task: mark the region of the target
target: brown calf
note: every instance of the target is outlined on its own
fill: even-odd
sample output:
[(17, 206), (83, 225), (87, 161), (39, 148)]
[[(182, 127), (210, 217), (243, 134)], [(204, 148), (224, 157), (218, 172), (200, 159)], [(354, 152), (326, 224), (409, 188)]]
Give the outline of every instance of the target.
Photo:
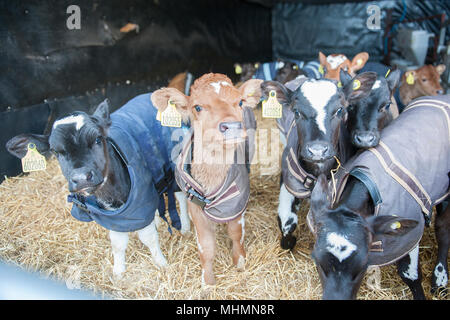
[(327, 56), (321, 52), (319, 52), (319, 61), (321, 65), (325, 70), (324, 78), (333, 79), (339, 81), (339, 76), (341, 68), (348, 73), (353, 77), (356, 75), (356, 71), (360, 70), (365, 64), (369, 58), (369, 54), (366, 52), (361, 52), (354, 56), (351, 62), (345, 55), (341, 54), (331, 54)]
[(440, 84), (440, 76), (445, 70), (445, 65), (441, 64), (437, 66), (429, 65), (425, 65), (418, 69), (405, 72), (402, 77), (401, 84), (399, 88), (400, 99), (403, 104), (406, 105), (414, 99), (423, 96), (432, 96), (440, 94), (443, 94), (443, 90)]
[[(244, 82), (239, 89), (234, 87), (230, 79), (226, 75), (209, 73), (196, 80), (191, 88), (191, 94), (187, 96), (175, 88), (163, 88), (154, 92), (151, 97), (153, 104), (162, 112), (166, 109), (169, 100), (175, 103), (177, 109), (185, 121), (190, 120), (196, 139), (192, 149), (193, 157), (191, 167), (191, 175), (202, 187), (206, 193), (210, 193), (217, 189), (224, 182), (231, 165), (214, 158), (214, 154), (210, 150), (233, 150), (237, 145), (237, 138), (227, 139), (224, 133), (224, 123), (243, 123), (243, 112), (241, 106), (256, 107), (261, 97), (260, 85), (263, 80), (253, 79)], [(215, 284), (215, 279), (213, 271), (213, 264), (215, 252), (215, 230), (216, 222), (209, 219), (198, 204), (188, 201), (188, 211), (195, 227), (202, 270), (202, 283), (209, 285)], [(244, 214), (230, 221), (227, 226), (228, 234), (232, 241), (232, 253), (233, 263), (240, 269), (244, 268), (246, 254), (243, 246), (244, 232)], [(196, 142), (200, 136), (201, 144)], [(243, 129), (242, 137), (247, 133)]]

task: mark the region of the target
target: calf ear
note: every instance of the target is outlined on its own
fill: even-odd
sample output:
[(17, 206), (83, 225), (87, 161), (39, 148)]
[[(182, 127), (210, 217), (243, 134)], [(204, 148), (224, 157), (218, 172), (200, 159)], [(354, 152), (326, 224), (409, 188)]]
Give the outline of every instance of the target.
[(447, 67), (443, 64), (441, 64), (435, 67), (436, 71), (440, 74), (438, 75), (442, 75), (444, 72), (446, 68)]
[(319, 62), (322, 66), (327, 67), (328, 64), (326, 55), (324, 54), (320, 51), (319, 52)]
[(92, 116), (98, 120), (99, 120), (101, 125), (105, 127), (109, 126), (111, 124), (110, 113), (109, 101), (110, 100), (106, 99), (98, 105)]
[(369, 58), (369, 54), (366, 52), (361, 52), (354, 56), (353, 60), (352, 58), (351, 66), (351, 70), (348, 71), (352, 72), (355, 72), (363, 68)]
[(187, 122), (191, 114), (191, 113), (188, 107), (188, 97), (184, 94), (178, 90), (174, 88), (162, 88), (157, 90), (151, 94), (151, 100), (153, 105), (161, 112), (162, 112), (167, 108), (169, 100), (174, 102), (177, 110), (182, 116), (183, 121)]
[(413, 229), (419, 224), (417, 220), (403, 218), (395, 216), (374, 216), (366, 219), (371, 229), (374, 234), (379, 234), (396, 235), (394, 236), (402, 235), (407, 233)]
[(282, 104), (288, 104), (290, 103), (291, 93), (284, 85), (276, 81), (265, 81), (261, 83), (261, 87), (262, 97), (264, 100), (268, 99), (270, 91), (275, 90), (277, 97), (278, 102)]
[(264, 80), (258, 79), (252, 79), (245, 81), (239, 88), (240, 91), (244, 101), (244, 106), (248, 106), (254, 108), (257, 106), (260, 100), (262, 94), (261, 91), (261, 85), (263, 81)]
[(341, 68), (340, 71), (340, 81), (343, 87), (347, 85), (352, 79), (351, 75), (346, 71)]
[(294, 91), (298, 89), (308, 78), (305, 76), (301, 76), (303, 77), (298, 77), (294, 79), (289, 81), (284, 84), (286, 88), (293, 92)]
[(390, 72), (387, 78), (386, 79), (389, 89), (392, 92), (394, 92), (398, 85), (399, 85), (401, 77), (401, 71), (399, 70), (395, 70), (391, 72)]
[(347, 101), (351, 104), (361, 99), (366, 97), (370, 94), (372, 87), (375, 82), (377, 78), (377, 74), (374, 72), (365, 72), (361, 74), (359, 74), (350, 81), (350, 82), (343, 86), (343, 90), (346, 97)]
[(49, 151), (50, 147), (49, 146), (48, 135), (28, 134), (21, 134), (16, 136), (9, 140), (6, 144), (6, 148), (8, 152), (20, 159), (26, 155), (28, 148), (28, 143), (34, 143), (38, 152), (45, 156), (49, 156)]

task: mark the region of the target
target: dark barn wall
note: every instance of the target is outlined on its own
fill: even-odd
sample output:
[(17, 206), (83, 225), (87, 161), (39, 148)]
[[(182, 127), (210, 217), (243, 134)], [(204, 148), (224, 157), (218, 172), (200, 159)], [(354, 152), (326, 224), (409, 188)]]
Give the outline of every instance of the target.
[[(178, 73), (188, 70), (196, 76), (211, 71), (233, 74), (233, 63), (238, 61), (271, 60), (271, 9), (260, 5), (237, 0), (210, 1), (206, 0), (142, 0), (130, 1), (108, 0), (94, 1), (90, 0), (10, 1), (1, 0), (0, 6), (0, 121), (4, 124), (0, 129), (0, 182), (4, 175), (16, 175), (21, 171), (20, 161), (7, 153), (4, 146), (11, 137), (24, 132), (43, 133), (48, 126), (47, 122), (75, 110), (89, 110), (108, 96), (114, 108), (119, 107), (134, 96), (167, 85), (169, 79)], [(66, 11), (68, 6), (74, 4), (81, 8), (81, 30), (69, 30), (65, 24), (70, 15)], [(125, 34), (118, 31), (129, 22), (139, 25), (139, 33), (132, 31)]]
[[(321, 49), (325, 54), (342, 53), (350, 57), (361, 51), (368, 52), (371, 60), (381, 61), (384, 53), (384, 29), (386, 25), (388, 9), (392, 9), (392, 22), (405, 21), (422, 17), (446, 13), (448, 18), (450, 11), (450, 0), (410, 0), (356, 1), (337, 1), (321, 0), (315, 1), (309, 0), (301, 1), (251, 0), (273, 6), (272, 21), (272, 31), (273, 53), (274, 58), (305, 60), (316, 60)], [(403, 24), (402, 27), (425, 29), (439, 35), (440, 19), (434, 19)], [(372, 30), (367, 27), (366, 22), (370, 14), (366, 12), (369, 5), (376, 5), (381, 9), (380, 30)], [(450, 32), (446, 32), (446, 41), (450, 41)]]

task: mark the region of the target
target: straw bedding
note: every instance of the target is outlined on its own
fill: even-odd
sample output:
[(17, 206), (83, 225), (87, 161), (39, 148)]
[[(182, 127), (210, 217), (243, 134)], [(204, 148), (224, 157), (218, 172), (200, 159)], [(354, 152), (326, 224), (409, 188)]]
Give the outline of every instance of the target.
[[(245, 231), (245, 244), (247, 257), (244, 271), (237, 271), (231, 263), (231, 243), (222, 224), (217, 226), (217, 247), (214, 268), (217, 282), (216, 286), (201, 288), (201, 270), (194, 233), (183, 236), (175, 230), (171, 236), (167, 230), (167, 225), (161, 221), (158, 227), (161, 248), (169, 263), (168, 267), (162, 270), (154, 265), (149, 251), (138, 239), (136, 233), (132, 233), (126, 253), (127, 270), (122, 279), (114, 279), (112, 272), (113, 257), (107, 230), (94, 223), (83, 223), (71, 217), (70, 212), (71, 205), (66, 202), (68, 191), (66, 182), (55, 159), (50, 159), (46, 170), (23, 176), (7, 178), (0, 186), (0, 259), (17, 264), (28, 270), (37, 270), (48, 276), (54, 277), (66, 283), (67, 287), (94, 290), (98, 295), (123, 299), (321, 299), (320, 281), (310, 254), (313, 244), (313, 237), (306, 225), (305, 220), (309, 205), (303, 204), (299, 212), (299, 225), (295, 232), (298, 240), (293, 252), (281, 249), (279, 244), (280, 234), (277, 223), (277, 210), (279, 187), (279, 167), (258, 163), (252, 165), (251, 182), (251, 198), (246, 215)], [(366, 274), (357, 299), (412, 299), (412, 294), (397, 274), (395, 266), (381, 267), (381, 283), (368, 286)], [(427, 228), (420, 244), (420, 255), (425, 293), (429, 299), (449, 300), (449, 296), (434, 297), (430, 293), (430, 281), (437, 250), (433, 228)], [(261, 118), (259, 109), (256, 113), (259, 127), (269, 129), (276, 128), (275, 121)], [(261, 143), (258, 148), (267, 147), (267, 143)]]

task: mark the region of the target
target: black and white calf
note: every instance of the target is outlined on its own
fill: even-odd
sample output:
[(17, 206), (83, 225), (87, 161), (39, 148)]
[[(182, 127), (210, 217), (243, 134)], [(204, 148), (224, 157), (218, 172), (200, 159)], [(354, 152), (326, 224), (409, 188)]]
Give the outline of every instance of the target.
[[(176, 184), (171, 173), (172, 164), (168, 157), (162, 156), (163, 153), (171, 154), (170, 130), (160, 125), (156, 118), (157, 109), (152, 106), (149, 94), (144, 94), (131, 100), (124, 106), (110, 115), (107, 99), (101, 103), (92, 115), (81, 112), (76, 112), (54, 122), (50, 136), (25, 134), (12, 138), (7, 144), (8, 151), (20, 158), (24, 156), (28, 143), (34, 143), (40, 153), (52, 152), (57, 158), (71, 193), (68, 200), (74, 203), (71, 213), (77, 219), (88, 222), (93, 220), (109, 230), (114, 260), (113, 274), (120, 276), (125, 270), (125, 252), (128, 241), (128, 232), (137, 231), (139, 238), (150, 250), (156, 264), (161, 267), (166, 266), (167, 262), (160, 249), (155, 216), (161, 206), (160, 200), (163, 192), (174, 192)], [(173, 226), (185, 233), (191, 228), (187, 210), (186, 198), (182, 192), (175, 192), (175, 196), (179, 202), (181, 214), (171, 217)], [(178, 217), (178, 226), (173, 224)], [(159, 212), (162, 217), (165, 212)]]
[[(391, 71), (385, 78), (385, 75), (378, 75), (376, 80), (372, 87), (370, 94), (366, 97), (355, 102), (349, 105), (347, 109), (348, 113), (347, 127), (350, 135), (352, 144), (357, 148), (366, 148), (374, 147), (378, 144), (380, 136), (380, 131), (389, 124), (392, 120), (398, 116), (398, 109), (393, 95), (400, 82), (401, 74), (399, 70)], [(352, 77), (345, 71), (341, 68), (340, 75), (340, 79), (343, 87), (352, 81)]]
[(441, 290), (446, 288), (448, 277), (447, 259), (449, 246), (450, 218), (449, 210), (444, 211), (441, 203), (448, 197), (450, 184), (448, 173), (450, 172), (450, 160), (448, 156), (450, 148), (450, 95), (437, 98), (427, 97), (413, 101), (398, 118), (382, 131), (379, 145), (360, 153), (345, 164), (333, 193), (336, 197), (335, 203), (331, 201), (331, 192), (326, 177), (321, 175), (312, 193), (310, 210), (307, 221), (316, 238), (314, 249), (312, 254), (321, 279), (324, 299), (354, 299), (368, 266), (383, 266), (396, 262), (399, 275), (412, 291), (414, 299), (426, 299), (421, 283), (422, 278), (419, 259), (419, 245), (424, 229), (431, 221), (432, 207), (438, 204), (438, 212), (435, 222), (439, 250), (437, 263), (433, 273), (432, 288)]
[(354, 80), (360, 84), (356, 89), (352, 80), (340, 89), (335, 80), (323, 79), (303, 79), (292, 88), (289, 83), (285, 86), (277, 82), (267, 81), (261, 85), (264, 97), (268, 98), (270, 91), (275, 91), (277, 99), (283, 106), (282, 118), (276, 120), (281, 132), (282, 141), (285, 146), (282, 157), (282, 172), (280, 182), (280, 190), (278, 212), (278, 220), (280, 229), (282, 233), (281, 246), (285, 249), (291, 249), (295, 246), (296, 240), (293, 233), (298, 223), (297, 211), (301, 199), (309, 198), (316, 179), (321, 173), (329, 176), (331, 170), (337, 166), (336, 158), (343, 162), (350, 156), (349, 139), (345, 136), (346, 130), (340, 130), (343, 125), (347, 106), (369, 95), (377, 76), (373, 72), (356, 76)]

